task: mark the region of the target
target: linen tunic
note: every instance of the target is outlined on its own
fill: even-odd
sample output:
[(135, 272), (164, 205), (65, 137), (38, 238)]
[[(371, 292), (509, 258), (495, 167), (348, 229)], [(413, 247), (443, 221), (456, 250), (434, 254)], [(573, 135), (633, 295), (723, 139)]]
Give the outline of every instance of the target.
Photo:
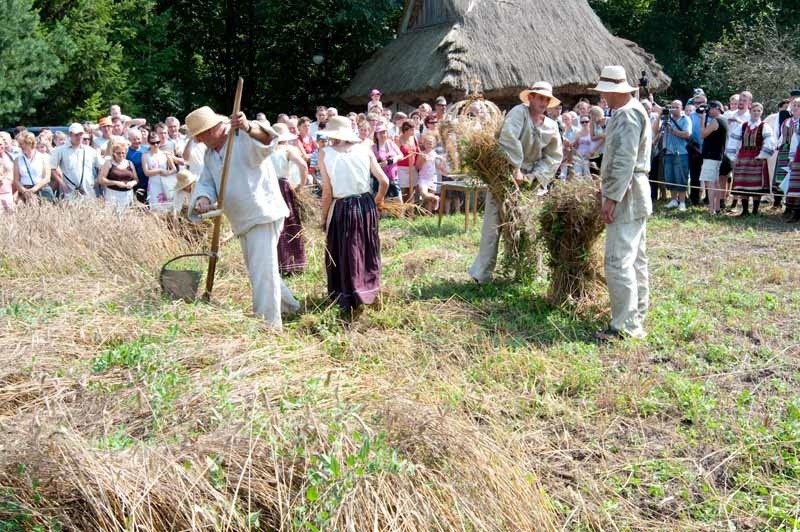
[[(233, 147), (223, 207), (223, 212), (229, 220), (234, 234), (240, 236), (257, 225), (270, 223), (281, 220), (287, 216), (289, 211), (281, 195), (274, 169), (268, 157), (272, 152), (272, 146), (266, 145), (241, 132), (233, 137)], [(190, 218), (197, 219), (193, 212), (197, 198), (205, 196), (214, 204), (217, 200), (217, 194), (220, 184), (224, 156), (227, 144), (227, 139), (219, 150), (208, 149), (205, 154), (203, 171), (195, 188), (190, 209)]]
[(635, 98), (615, 111), (609, 122), (606, 134), (606, 150), (601, 167), (602, 191), (603, 197), (617, 202), (614, 213), (614, 223), (624, 223), (649, 216), (653, 211), (647, 174), (650, 170), (650, 164), (652, 141), (652, 134), (647, 115), (641, 104)]
[(511, 109), (506, 116), (498, 141), (510, 163), (527, 175), (544, 183), (549, 182), (554, 176), (562, 160), (563, 153), (561, 136), (556, 121), (546, 117), (541, 125), (536, 125), (531, 118), (529, 107), (523, 103)]

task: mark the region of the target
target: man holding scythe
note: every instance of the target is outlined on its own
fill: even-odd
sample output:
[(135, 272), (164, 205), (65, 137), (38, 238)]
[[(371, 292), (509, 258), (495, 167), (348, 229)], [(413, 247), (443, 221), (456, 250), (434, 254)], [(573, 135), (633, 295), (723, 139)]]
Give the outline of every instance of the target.
[(284, 219), (288, 214), (288, 209), (282, 197), (274, 170), (268, 158), (273, 148), (269, 141), (277, 135), (268, 122), (249, 121), (243, 112), (239, 112), (230, 119), (216, 113), (209, 107), (205, 106), (192, 111), (185, 120), (189, 135), (207, 146), (204, 168), (196, 186), (190, 206), (190, 218), (197, 219), (197, 214), (207, 213), (214, 208), (222, 176), (225, 150), (231, 128), (240, 130), (229, 137), (233, 144), (230, 155), (229, 170), (231, 178), (226, 182), (222, 209), (241, 245), (252, 289), (254, 313), (262, 317), (273, 328), (279, 331), (282, 327), (281, 311), (289, 313), (298, 311), (300, 306), (280, 277), (278, 267), (277, 245)]

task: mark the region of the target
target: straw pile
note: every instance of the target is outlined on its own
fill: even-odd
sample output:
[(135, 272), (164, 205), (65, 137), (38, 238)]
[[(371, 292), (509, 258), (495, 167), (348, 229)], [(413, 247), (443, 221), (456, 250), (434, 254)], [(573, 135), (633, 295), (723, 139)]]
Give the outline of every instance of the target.
[(552, 304), (560, 306), (567, 304), (579, 310), (593, 304), (604, 291), (605, 281), (602, 272), (603, 259), (599, 246), (599, 238), (605, 228), (600, 215), (599, 181), (587, 180), (557, 181), (545, 198), (539, 213), (539, 228), (538, 237), (549, 253), (547, 261), (550, 269), (550, 284), (547, 297)]
[(314, 194), (312, 187), (308, 186), (300, 186), (294, 189), (295, 197), (295, 207), (299, 214), (301, 221), (304, 226), (311, 224), (315, 226), (321, 224), (321, 199)]
[[(536, 241), (536, 219), (530, 215), (537, 198), (527, 190), (521, 190), (512, 177), (512, 168), (497, 140), (504, 117), (498, 113), (487, 113), (475, 119), (463, 114), (443, 124), (441, 131), (450, 160), (462, 163), (458, 172), (474, 176), (487, 185), (498, 207), (501, 235), (505, 246), (500, 269), (517, 279), (526, 278), (537, 272), (530, 266), (537, 264)], [(462, 109), (467, 110), (471, 106), (463, 104)]]

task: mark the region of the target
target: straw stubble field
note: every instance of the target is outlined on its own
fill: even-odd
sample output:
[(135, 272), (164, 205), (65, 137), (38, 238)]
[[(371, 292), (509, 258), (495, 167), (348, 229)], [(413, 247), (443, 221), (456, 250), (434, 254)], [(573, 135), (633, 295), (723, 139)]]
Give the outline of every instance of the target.
[(462, 232), (460, 218), (450, 218), (438, 230), (433, 217), (383, 223), (384, 288), (381, 305), (348, 324), (325, 302), (320, 235), (311, 229), (311, 271), (289, 280), (305, 309), (276, 336), (248, 314), (249, 294), (237, 242), (224, 245), (213, 305), (174, 303), (161, 299), (154, 275), (162, 261), (202, 245), (177, 242), (153, 216), (127, 216), (76, 206), (24, 210), (2, 223), (0, 273), (0, 530), (556, 530), (707, 530), (790, 529), (800, 526), (800, 394), (800, 271), (797, 267), (798, 232), (770, 219), (708, 221), (701, 212), (653, 217), (649, 234), (653, 294), (648, 339), (598, 347), (590, 341), (591, 332), (604, 321), (601, 312), (578, 315), (548, 306), (545, 280), (477, 286), (464, 273), (477, 247), (478, 230)]

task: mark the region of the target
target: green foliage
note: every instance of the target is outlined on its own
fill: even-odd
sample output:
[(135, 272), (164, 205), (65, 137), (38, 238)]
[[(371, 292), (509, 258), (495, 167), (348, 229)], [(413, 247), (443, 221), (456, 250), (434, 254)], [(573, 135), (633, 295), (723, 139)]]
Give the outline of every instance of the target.
[(722, 36), (718, 41), (704, 45), (700, 53), (700, 59), (692, 67), (693, 76), (710, 94), (723, 95), (733, 94), (745, 88), (753, 93), (756, 100), (764, 104), (768, 110), (776, 108), (779, 101), (788, 95), (787, 89), (800, 86), (800, 38), (797, 31), (782, 31), (771, 21), (748, 23), (735, 22)]
[(2, 23), (0, 27), (0, 49), (2, 53), (0, 64), (0, 123), (17, 121), (21, 116), (35, 111), (35, 105), (42, 97), (45, 91), (56, 83), (64, 69), (59, 59), (53, 52), (59, 41), (58, 34), (50, 34), (41, 26), (38, 13), (33, 8), (32, 0), (7, 0), (3, 2)]
[[(763, 22), (772, 21), (782, 33), (790, 33), (795, 20), (795, 2), (787, 0), (589, 0), (590, 4), (607, 27), (616, 35), (633, 40), (655, 56), (667, 74), (673, 78), (672, 93), (681, 96), (691, 93), (692, 87), (701, 85), (707, 81), (704, 77), (690, 74), (703, 72), (706, 66), (701, 50), (709, 46), (713, 47), (728, 32), (735, 31), (736, 25), (743, 21), (754, 27)], [(765, 82), (774, 81), (780, 78), (767, 69), (764, 73)], [(740, 52), (730, 51), (737, 55), (740, 64), (754, 58)], [(744, 90), (733, 78), (725, 84)], [(739, 39), (752, 39), (753, 33), (740, 34)], [(731, 90), (725, 90), (721, 96), (727, 96)], [(784, 90), (792, 86), (787, 81)], [(714, 97), (720, 96), (712, 91)]]
[(400, 458), (397, 451), (388, 447), (382, 434), (372, 437), (354, 431), (352, 438), (359, 446), (355, 452), (346, 455), (343, 462), (336, 455), (341, 448), (341, 441), (337, 439), (334, 443), (334, 452), (317, 454), (311, 457), (311, 468), (307, 473), (308, 482), (305, 492), (305, 503), (295, 509), (296, 515), (293, 525), (299, 530), (305, 530), (313, 532), (328, 530), (337, 510), (359, 480), (367, 476), (383, 474), (411, 474), (414, 470), (413, 465)]

